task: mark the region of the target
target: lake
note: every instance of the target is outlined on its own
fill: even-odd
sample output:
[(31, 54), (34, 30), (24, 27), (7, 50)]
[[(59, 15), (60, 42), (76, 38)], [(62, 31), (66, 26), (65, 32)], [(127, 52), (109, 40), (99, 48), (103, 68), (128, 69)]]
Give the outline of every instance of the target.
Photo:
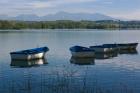
[[(131, 52), (126, 52), (118, 54), (112, 55), (103, 55), (96, 59), (78, 59), (72, 58), (69, 49), (72, 46), (76, 45), (80, 45), (88, 47), (89, 46), (102, 44), (107, 43), (115, 43), (140, 42), (140, 30), (119, 30), (121, 31), (113, 30), (84, 30), (14, 30), (0, 31), (0, 47), (1, 45), (0, 52), (0, 93), (140, 93), (140, 45), (137, 47), (137, 51)], [(35, 48), (37, 47), (41, 47), (44, 46), (48, 46), (50, 50), (45, 56), (45, 59), (41, 60), (37, 60), (26, 62), (15, 61), (11, 61), (9, 52), (25, 49)], [(91, 64), (81, 64), (77, 62), (83, 62), (85, 61), (91, 62)]]

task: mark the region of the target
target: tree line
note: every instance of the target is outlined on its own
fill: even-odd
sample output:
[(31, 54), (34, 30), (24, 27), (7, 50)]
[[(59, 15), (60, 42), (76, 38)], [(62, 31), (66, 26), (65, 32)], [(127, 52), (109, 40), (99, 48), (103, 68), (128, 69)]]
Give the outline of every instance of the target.
[(140, 21), (116, 21), (110, 20), (94, 21), (86, 21), (84, 20), (80, 21), (64, 20), (48, 21), (12, 21), (4, 20), (0, 20), (0, 29), (140, 29)]

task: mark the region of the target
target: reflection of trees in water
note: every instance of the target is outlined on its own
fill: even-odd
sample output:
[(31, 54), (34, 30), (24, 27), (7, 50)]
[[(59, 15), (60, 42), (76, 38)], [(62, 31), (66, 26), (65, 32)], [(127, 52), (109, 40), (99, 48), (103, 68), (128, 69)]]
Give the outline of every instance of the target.
[(108, 88), (108, 89), (104, 87), (101, 85), (96, 77), (96, 73), (93, 77), (89, 76), (91, 75), (89, 72), (90, 67), (89, 69), (86, 65), (82, 71), (78, 69), (73, 69), (70, 67), (64, 66), (60, 68), (58, 67), (53, 68), (50, 73), (44, 72), (43, 71), (38, 75), (31, 73), (30, 69), (28, 69), (23, 73), (23, 77), (21, 78), (21, 82), (19, 79), (18, 81), (15, 79), (11, 79), (5, 88), (3, 87), (2, 91), (0, 93), (134, 93), (132, 89), (131, 89), (126, 85), (122, 83), (119, 83), (117, 86), (117, 88), (112, 86), (113, 87)]

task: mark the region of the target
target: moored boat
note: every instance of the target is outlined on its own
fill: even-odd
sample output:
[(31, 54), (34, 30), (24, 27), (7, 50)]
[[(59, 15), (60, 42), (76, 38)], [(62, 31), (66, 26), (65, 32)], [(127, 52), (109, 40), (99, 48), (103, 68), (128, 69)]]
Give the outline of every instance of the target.
[(95, 51), (89, 48), (80, 46), (74, 46), (70, 48), (71, 53), (73, 57), (94, 57), (95, 55)]
[(120, 51), (121, 50), (127, 50), (136, 49), (138, 45), (138, 43), (123, 43), (121, 44), (117, 44), (117, 45)]
[(39, 59), (44, 58), (46, 52), (50, 50), (49, 49), (48, 47), (39, 47), (41, 48), (37, 48), (24, 50), (13, 52), (10, 53), (12, 61), (13, 60), (28, 60)]

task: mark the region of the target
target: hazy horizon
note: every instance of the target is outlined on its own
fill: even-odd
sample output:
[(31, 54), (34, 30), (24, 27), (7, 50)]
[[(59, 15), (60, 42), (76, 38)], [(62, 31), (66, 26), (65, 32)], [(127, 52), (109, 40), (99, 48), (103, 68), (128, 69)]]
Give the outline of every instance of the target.
[(34, 14), (40, 16), (42, 16), (50, 14), (54, 14), (58, 12), (65, 11), (63, 12), (74, 13), (99, 13), (107, 15), (115, 18), (119, 18), (133, 20), (140, 20), (140, 5), (139, 7), (140, 0), (1, 0), (0, 3), (0, 9), (1, 7), (0, 15), (17, 16), (17, 15), (26, 14)]

